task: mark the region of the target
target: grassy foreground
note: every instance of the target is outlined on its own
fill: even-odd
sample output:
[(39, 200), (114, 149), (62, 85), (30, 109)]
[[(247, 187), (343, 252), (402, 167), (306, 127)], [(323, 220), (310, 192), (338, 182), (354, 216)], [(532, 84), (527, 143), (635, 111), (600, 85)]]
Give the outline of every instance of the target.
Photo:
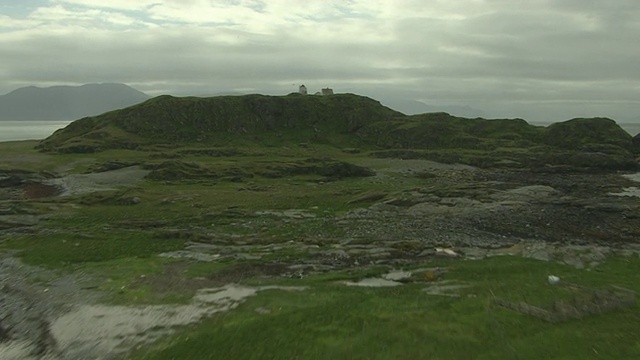
[(347, 287), (337, 280), (350, 276), (344, 273), (310, 278), (291, 283), (310, 285), (309, 290), (299, 292), (266, 291), (249, 300), (234, 311), (214, 317), (193, 328), (182, 331), (178, 335), (136, 352), (131, 359), (542, 359), (631, 359), (640, 356), (640, 317), (637, 308), (595, 316), (559, 324), (550, 324), (528, 316), (492, 306), (490, 301), (494, 295), (515, 301), (525, 300), (534, 304), (542, 304), (563, 295), (561, 290), (546, 283), (546, 277), (550, 272), (584, 285), (601, 286), (612, 282), (638, 291), (637, 275), (640, 270), (640, 259), (616, 258), (605, 263), (598, 272), (588, 272), (561, 265), (513, 257), (496, 257), (480, 261), (440, 261), (439, 265), (450, 267), (447, 279), (456, 280), (471, 286), (463, 290), (460, 298), (428, 295), (424, 292), (425, 284), (412, 284), (390, 288)]
[[(187, 303), (197, 287), (175, 287), (161, 293), (148, 284), (139, 285), (142, 277), (161, 276), (171, 266), (184, 264), (184, 282), (215, 275), (235, 266), (264, 262), (303, 263), (312, 255), (287, 248), (275, 249), (258, 261), (237, 259), (208, 263), (157, 257), (159, 253), (183, 249), (188, 241), (215, 243), (242, 241), (256, 247), (292, 243), (317, 244), (320, 250), (329, 250), (345, 236), (345, 229), (335, 224), (335, 216), (371, 205), (374, 198), (394, 198), (417, 189), (435, 194), (458, 193), (457, 184), (437, 180), (437, 172), (411, 175), (391, 171), (382, 177), (330, 176), (317, 173), (334, 169), (335, 162), (326, 161), (319, 171), (307, 159), (324, 157), (357, 163), (374, 163), (370, 157), (333, 148), (297, 146), (286, 150), (242, 148), (234, 156), (213, 156), (165, 150), (158, 152), (113, 150), (92, 154), (45, 154), (34, 151), (32, 142), (0, 145), (0, 152), (18, 160), (2, 166), (33, 171), (56, 171), (78, 175), (116, 160), (149, 167), (164, 177), (145, 180), (134, 187), (61, 198), (43, 198), (16, 203), (22, 212), (49, 215), (31, 231), (2, 238), (0, 252), (15, 253), (26, 263), (64, 273), (85, 273), (94, 277), (95, 287), (108, 295), (102, 300), (109, 304), (134, 305)], [(632, 308), (557, 324), (553, 324), (491, 305), (493, 297), (544, 305), (568, 295), (561, 288), (547, 284), (547, 275), (554, 274), (569, 282), (596, 288), (614, 284), (639, 292), (640, 257), (613, 257), (591, 270), (580, 270), (556, 263), (506, 256), (474, 261), (456, 259), (424, 258), (403, 269), (440, 267), (447, 270), (442, 280), (467, 287), (458, 289), (459, 297), (427, 294), (428, 282), (411, 283), (391, 288), (348, 287), (343, 283), (380, 275), (391, 269), (385, 266), (354, 267), (296, 279), (279, 276), (248, 276), (236, 281), (249, 286), (276, 285), (306, 286), (305, 292), (262, 291), (233, 310), (216, 315), (195, 326), (177, 329), (174, 335), (141, 347), (126, 357), (133, 359), (606, 359), (640, 359), (640, 310), (637, 304)], [(300, 219), (270, 215), (268, 211), (280, 211), (298, 208), (315, 217)], [(136, 196), (140, 202), (129, 206), (119, 201)], [(394, 160), (371, 167), (388, 167)], [(166, 168), (153, 168), (168, 160)]]

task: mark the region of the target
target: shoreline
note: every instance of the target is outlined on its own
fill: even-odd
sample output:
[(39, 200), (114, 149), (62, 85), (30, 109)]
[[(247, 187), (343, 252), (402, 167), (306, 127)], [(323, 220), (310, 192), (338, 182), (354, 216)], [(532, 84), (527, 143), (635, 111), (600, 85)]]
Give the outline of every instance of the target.
[(24, 121), (0, 120), (0, 142), (24, 141), (31, 140), (42, 140), (54, 133), (54, 132), (67, 126), (74, 121), (64, 120), (50, 120)]

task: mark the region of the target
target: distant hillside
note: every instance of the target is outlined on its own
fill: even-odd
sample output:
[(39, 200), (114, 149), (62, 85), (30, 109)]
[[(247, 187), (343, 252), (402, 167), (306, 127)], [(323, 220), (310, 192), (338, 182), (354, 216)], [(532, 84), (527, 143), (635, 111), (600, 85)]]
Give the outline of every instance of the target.
[(473, 108), (465, 105), (441, 105), (437, 106), (433, 105), (429, 105), (423, 102), (415, 100), (401, 99), (388, 96), (380, 99), (384, 105), (408, 115), (412, 115), (437, 112), (445, 112), (456, 116), (469, 118), (487, 117), (483, 110)]
[(147, 100), (149, 96), (124, 84), (90, 84), (79, 86), (57, 86), (44, 88), (32, 87), (21, 88), (0, 96), (0, 120), (73, 120), (83, 117), (101, 114), (105, 112), (130, 106)]
[(153, 149), (160, 145), (168, 149), (180, 146), (230, 147), (245, 146), (288, 146), (306, 144), (321, 144), (344, 148), (356, 147), (376, 152), (376, 156), (411, 158), (428, 158), (442, 161), (486, 165), (505, 164), (545, 166), (549, 164), (620, 169), (636, 167), (632, 137), (611, 120), (606, 118), (576, 119), (546, 127), (534, 126), (521, 119), (471, 119), (458, 117), (445, 113), (431, 113), (408, 116), (388, 108), (373, 99), (352, 94), (340, 94), (328, 96), (306, 96), (293, 94), (286, 96), (245, 95), (203, 98), (191, 97), (180, 98), (164, 95), (124, 109), (81, 119), (58, 131), (38, 145), (41, 150), (57, 152), (95, 152), (114, 148)]

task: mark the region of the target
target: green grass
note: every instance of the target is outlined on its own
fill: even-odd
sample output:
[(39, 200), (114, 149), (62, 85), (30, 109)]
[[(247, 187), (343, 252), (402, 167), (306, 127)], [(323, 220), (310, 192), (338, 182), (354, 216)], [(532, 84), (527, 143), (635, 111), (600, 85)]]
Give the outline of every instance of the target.
[(69, 267), (69, 271), (83, 273), (92, 277), (94, 283), (97, 290), (104, 292), (105, 296), (101, 297), (101, 302), (110, 304), (123, 305), (140, 305), (176, 303), (183, 303), (188, 302), (193, 294), (174, 293), (157, 295), (147, 286), (137, 285), (136, 281), (148, 276), (153, 276), (163, 272), (166, 266), (178, 260), (156, 257), (148, 257), (142, 258), (126, 257), (106, 261), (76, 264)]
[(147, 258), (162, 252), (177, 250), (182, 248), (184, 242), (180, 240), (160, 240), (152, 238), (149, 234), (131, 231), (113, 230), (109, 234), (85, 235), (80, 235), (76, 233), (58, 233), (36, 236), (32, 235), (24, 236), (17, 236), (7, 240), (2, 244), (2, 248), (23, 251), (18, 253), (24, 262), (28, 264), (43, 266), (52, 268), (84, 263), (103, 262), (116, 259), (131, 258)]
[[(159, 253), (181, 249), (186, 238), (157, 238), (156, 234), (159, 230), (155, 223), (161, 223), (163, 228), (174, 229), (187, 233), (196, 228), (195, 232), (205, 232), (222, 236), (233, 235), (255, 236), (259, 243), (274, 243), (311, 238), (339, 238), (343, 232), (330, 217), (367, 204), (368, 203), (348, 204), (351, 199), (367, 193), (404, 187), (405, 183), (377, 182), (370, 178), (347, 179), (321, 184), (316, 183), (301, 175), (283, 179), (256, 179), (251, 183), (265, 189), (261, 191), (245, 190), (251, 186), (247, 183), (216, 182), (166, 184), (148, 181), (136, 188), (64, 198), (36, 200), (25, 203), (46, 213), (49, 206), (57, 206), (61, 209), (39, 226), (47, 230), (38, 234), (18, 235), (3, 240), (0, 248), (19, 250), (19, 255), (26, 263), (53, 268), (78, 263), (101, 262), (130, 257), (139, 258), (149, 257)], [(292, 219), (271, 214), (259, 215), (255, 213), (264, 210), (287, 210), (294, 208), (317, 216), (309, 219)], [(124, 196), (141, 198), (141, 204), (130, 206), (116, 205), (117, 199)]]
[[(424, 283), (381, 289), (345, 287), (341, 282), (380, 275), (389, 269), (383, 266), (357, 268), (325, 273), (301, 279), (249, 277), (241, 281), (248, 285), (280, 284), (309, 286), (305, 292), (264, 291), (228, 313), (220, 314), (192, 327), (179, 329), (175, 336), (165, 338), (131, 355), (135, 359), (535, 359), (628, 359), (640, 357), (640, 318), (639, 307), (555, 325), (490, 305), (493, 296), (540, 305), (568, 295), (562, 289), (546, 284), (549, 273), (586, 286), (598, 287), (615, 284), (639, 291), (640, 258), (611, 258), (591, 272), (557, 264), (506, 256), (477, 261), (437, 260), (411, 265), (415, 267), (446, 266), (445, 279), (470, 285), (459, 298), (431, 296), (423, 292)], [(25, 263), (63, 272), (83, 272), (95, 278), (95, 288), (105, 292), (104, 302), (121, 304), (187, 303), (194, 290), (157, 294), (149, 285), (134, 286), (139, 278), (161, 274), (174, 260), (159, 258), (158, 253), (182, 249), (191, 234), (206, 233), (214, 240), (238, 239), (260, 245), (293, 241), (326, 245), (344, 237), (346, 231), (335, 223), (335, 216), (372, 203), (354, 201), (375, 194), (392, 198), (423, 187), (434, 194), (455, 195), (459, 185), (390, 173), (383, 177), (350, 178), (327, 182), (315, 173), (272, 179), (256, 175), (239, 183), (220, 178), (177, 179), (171, 182), (146, 180), (135, 188), (84, 196), (30, 201), (24, 205), (53, 216), (34, 228), (34, 232), (2, 238), (0, 250), (15, 251)], [(311, 157), (339, 159), (357, 164), (368, 159), (367, 154), (345, 154), (327, 143), (348, 143), (343, 139), (328, 139), (326, 143), (257, 148), (237, 146), (238, 156), (185, 155), (180, 161), (195, 162), (215, 173), (229, 174), (239, 169), (247, 173), (256, 174), (270, 166), (294, 163)], [(72, 154), (54, 155), (37, 153), (31, 141), (12, 144), (0, 143), (0, 154), (11, 156), (22, 154), (33, 156), (16, 167), (32, 170), (51, 170), (65, 165), (71, 173), (83, 172), (97, 164), (115, 160), (160, 164), (157, 152), (110, 150), (90, 155)], [(473, 163), (483, 161), (487, 154), (474, 148), (454, 151), (428, 150), (415, 156)], [(234, 259), (217, 262), (186, 264), (185, 279), (205, 277), (241, 263)], [(294, 247), (286, 247), (265, 256), (261, 261), (290, 262), (307, 259), (309, 254)], [(308, 219), (293, 219), (270, 214), (258, 215), (258, 211), (298, 209), (316, 216)], [(517, 159), (528, 152), (518, 147), (497, 150)], [(140, 204), (128, 206), (117, 205), (117, 198), (139, 196)], [(264, 144), (279, 146), (281, 139), (263, 139)], [(158, 150), (170, 155), (181, 151), (170, 147)], [(172, 231), (182, 233), (173, 237), (159, 235)], [(256, 313), (257, 308), (270, 309), (268, 314)], [(397, 245), (412, 250), (410, 241)], [(383, 168), (389, 165), (381, 159), (376, 166)], [(50, 205), (64, 209), (48, 212)], [(477, 136), (492, 129), (477, 129)], [(508, 141), (516, 136), (499, 134)]]
[[(422, 291), (424, 284), (414, 284), (393, 288), (360, 288), (348, 287), (335, 282), (339, 277), (324, 275), (300, 281), (312, 287), (304, 292), (265, 291), (247, 301), (234, 311), (216, 316), (194, 327), (180, 331), (177, 335), (134, 353), (131, 359), (437, 359), (608, 359), (637, 358), (640, 354), (639, 307), (558, 324), (550, 324), (537, 319), (488, 305), (493, 295), (520, 298), (533, 302), (553, 299), (558, 289), (545, 283), (550, 271), (568, 280), (595, 285), (603, 285), (612, 282), (629, 285), (638, 290), (637, 271), (640, 267), (640, 260), (627, 258), (611, 260), (602, 266), (602, 272), (586, 272), (560, 265), (512, 257), (499, 257), (481, 261), (439, 262), (450, 267), (446, 278), (468, 282), (472, 287), (463, 291), (460, 298), (429, 296)], [(268, 314), (256, 313), (257, 308), (270, 310)]]

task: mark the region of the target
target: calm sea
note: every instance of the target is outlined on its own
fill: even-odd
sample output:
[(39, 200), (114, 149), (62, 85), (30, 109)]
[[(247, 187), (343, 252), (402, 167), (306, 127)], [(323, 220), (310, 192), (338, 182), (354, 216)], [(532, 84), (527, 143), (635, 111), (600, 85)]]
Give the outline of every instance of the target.
[(640, 134), (640, 123), (623, 123), (619, 124), (621, 127), (633, 136)]
[(5, 141), (30, 140), (35, 139), (43, 139), (49, 136), (55, 131), (68, 125), (72, 121), (0, 121), (0, 142)]

